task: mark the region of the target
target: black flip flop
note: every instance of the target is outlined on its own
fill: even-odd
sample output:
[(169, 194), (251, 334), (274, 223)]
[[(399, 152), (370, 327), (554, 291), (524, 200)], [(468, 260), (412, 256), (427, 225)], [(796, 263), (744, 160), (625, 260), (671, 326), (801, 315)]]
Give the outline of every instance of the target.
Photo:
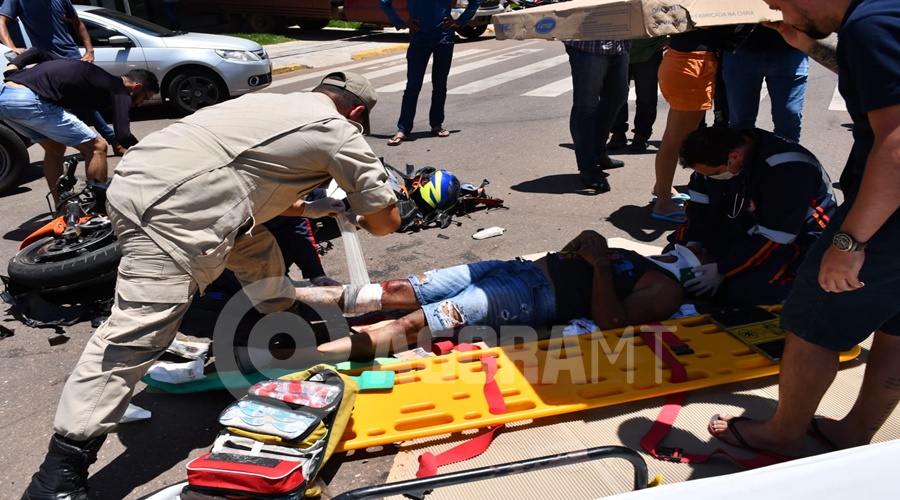
[(819, 415), (815, 415), (811, 420), (807, 431), (807, 435), (813, 438), (826, 448), (829, 452), (839, 450), (838, 446), (828, 437), (822, 432), (818, 422), (821, 420), (832, 420), (831, 418)]

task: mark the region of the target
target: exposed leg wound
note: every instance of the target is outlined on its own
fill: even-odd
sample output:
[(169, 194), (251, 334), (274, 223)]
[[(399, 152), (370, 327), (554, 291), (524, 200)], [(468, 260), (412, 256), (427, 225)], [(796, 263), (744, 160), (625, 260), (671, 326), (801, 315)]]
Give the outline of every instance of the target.
[(448, 301), (441, 304), (438, 310), (441, 315), (442, 320), (448, 328), (455, 328), (464, 325), (466, 321), (466, 317), (464, 313), (457, 304)]

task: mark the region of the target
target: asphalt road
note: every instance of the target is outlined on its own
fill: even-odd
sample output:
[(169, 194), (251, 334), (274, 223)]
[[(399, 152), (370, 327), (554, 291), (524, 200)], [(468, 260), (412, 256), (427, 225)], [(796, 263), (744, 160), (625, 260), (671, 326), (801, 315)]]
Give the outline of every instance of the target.
[[(376, 153), (394, 166), (432, 166), (449, 170), (473, 185), (489, 179), (488, 194), (504, 199), (508, 208), (457, 218), (451, 227), (377, 238), (362, 234), (360, 238), (371, 280), (384, 280), (428, 269), (493, 258), (504, 258), (557, 249), (584, 229), (594, 229), (609, 237), (621, 237), (661, 246), (674, 224), (651, 220), (649, 203), (653, 177), (653, 160), (668, 108), (662, 98), (650, 150), (641, 154), (616, 155), (627, 167), (608, 173), (613, 191), (597, 196), (583, 190), (577, 176), (568, 125), (571, 91), (564, 91), (569, 70), (562, 43), (499, 41), (488, 36), (456, 46), (444, 127), (452, 132), (448, 138), (430, 137), (427, 119), (431, 85), (425, 83), (412, 140), (392, 148), (385, 143), (395, 131), (405, 75), (403, 52), (339, 65), (368, 76), (379, 90), (380, 101), (372, 116), (373, 135), (368, 139)], [(68, 341), (53, 345), (48, 341), (62, 339), (52, 330), (27, 328), (7, 314), (0, 321), (16, 334), (0, 341), (0, 497), (16, 498), (43, 459), (60, 390), (93, 329), (86, 322), (61, 329)], [(151, 420), (123, 425), (107, 442), (92, 470), (91, 485), (98, 499), (138, 498), (184, 478), (184, 463), (208, 449), (219, 429), (215, 418), (231, 399), (227, 392), (184, 396), (151, 394), (140, 386), (133, 402), (153, 412)], [(803, 143), (818, 156), (836, 181), (852, 144), (848, 116), (833, 99), (837, 76), (812, 63), (803, 123)], [(39, 148), (31, 148), (33, 166), (19, 191), (0, 199), (0, 255), (5, 262), (14, 254), (20, 240), (48, 220)], [(389, 468), (392, 450), (386, 449), (370, 454), (335, 455), (325, 475), (333, 493), (383, 481)], [(267, 92), (293, 92), (311, 88), (329, 66), (279, 76)], [(135, 110), (133, 129), (140, 138), (176, 119), (162, 106)], [(330, 277), (349, 282), (342, 243), (336, 238), (333, 249), (322, 258)], [(184, 329), (196, 334), (210, 333), (210, 317), (190, 317)], [(470, 238), (478, 229), (492, 226), (507, 228), (502, 236), (479, 241)], [(769, 100), (763, 97), (758, 126), (770, 129)], [(689, 173), (678, 169), (676, 185), (686, 184)]]

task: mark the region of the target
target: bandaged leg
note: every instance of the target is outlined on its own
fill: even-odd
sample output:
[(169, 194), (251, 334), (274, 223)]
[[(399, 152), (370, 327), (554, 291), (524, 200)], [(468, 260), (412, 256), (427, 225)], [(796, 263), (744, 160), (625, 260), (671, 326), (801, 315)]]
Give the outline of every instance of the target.
[(354, 285), (349, 285), (343, 285), (342, 308), (345, 313), (352, 314), (359, 314), (381, 310), (382, 306), (383, 287), (379, 284)]

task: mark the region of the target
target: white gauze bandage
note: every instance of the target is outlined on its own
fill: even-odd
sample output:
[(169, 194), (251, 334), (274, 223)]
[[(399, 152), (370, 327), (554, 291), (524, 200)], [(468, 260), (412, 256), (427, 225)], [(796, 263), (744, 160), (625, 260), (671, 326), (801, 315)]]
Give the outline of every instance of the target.
[(343, 285), (343, 296), (344, 312), (351, 314), (359, 314), (381, 310), (383, 290), (380, 284), (374, 284), (358, 285), (350, 284), (348, 285)]

